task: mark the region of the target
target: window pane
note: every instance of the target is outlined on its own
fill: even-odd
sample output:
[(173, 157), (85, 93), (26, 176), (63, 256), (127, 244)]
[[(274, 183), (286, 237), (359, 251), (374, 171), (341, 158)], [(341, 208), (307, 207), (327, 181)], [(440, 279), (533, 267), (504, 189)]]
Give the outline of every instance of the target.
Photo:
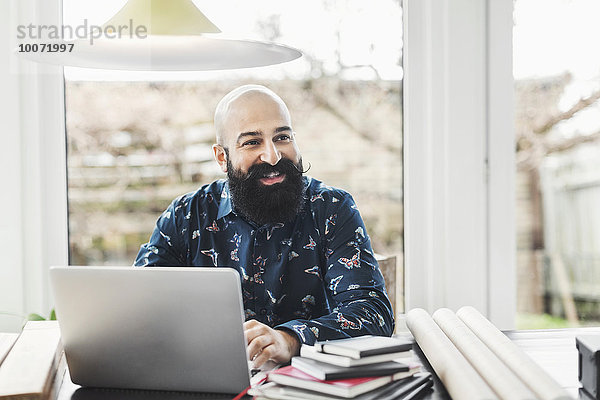
[[(282, 65), (244, 70), (176, 73), (149, 73), (66, 69), (66, 91), (69, 181), (69, 215), (71, 263), (77, 265), (131, 265), (141, 244), (146, 242), (159, 215), (175, 197), (224, 176), (212, 158), (211, 146), (214, 142), (213, 115), (215, 106), (223, 95), (236, 86), (247, 83), (265, 84), (280, 95), (289, 107), (305, 165), (311, 166), (308, 174), (330, 185), (348, 190), (356, 199), (377, 253), (396, 256), (399, 264), (402, 260), (402, 217), (401, 50), (402, 18), (399, 0), (386, 0), (368, 4), (359, 0), (302, 2), (259, 1), (196, 2), (202, 10), (222, 31), (238, 37), (279, 42), (299, 49), (305, 54), (301, 59)], [(66, 23), (78, 24), (89, 14), (89, 24), (100, 24), (120, 7), (125, 1), (64, 0)]]
[(595, 50), (600, 32), (596, 19), (600, 12), (600, 3), (592, 0), (517, 0), (515, 4), (514, 65), (516, 98), (517, 166), (518, 286), (519, 328), (528, 328), (570, 326), (600, 321), (600, 144), (600, 64), (600, 54)]

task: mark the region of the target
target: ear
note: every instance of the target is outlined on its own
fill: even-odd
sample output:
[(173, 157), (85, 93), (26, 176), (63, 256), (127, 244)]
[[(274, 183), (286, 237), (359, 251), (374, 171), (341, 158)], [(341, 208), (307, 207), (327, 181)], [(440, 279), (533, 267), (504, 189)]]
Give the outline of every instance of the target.
[(221, 169), (224, 173), (227, 173), (227, 157), (226, 153), (224, 149), (221, 145), (217, 144), (212, 145), (213, 155), (215, 159), (215, 160), (219, 165)]

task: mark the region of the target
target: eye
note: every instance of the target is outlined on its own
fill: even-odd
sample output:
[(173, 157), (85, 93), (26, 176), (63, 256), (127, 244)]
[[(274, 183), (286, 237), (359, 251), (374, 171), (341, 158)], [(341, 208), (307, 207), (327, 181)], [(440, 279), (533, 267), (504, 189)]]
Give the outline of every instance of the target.
[(259, 144), (259, 141), (255, 139), (251, 139), (253, 140), (249, 140), (243, 143), (242, 146), (254, 146)]
[(277, 136), (275, 140), (278, 141), (287, 141), (291, 140), (291, 136), (287, 134), (284, 134)]

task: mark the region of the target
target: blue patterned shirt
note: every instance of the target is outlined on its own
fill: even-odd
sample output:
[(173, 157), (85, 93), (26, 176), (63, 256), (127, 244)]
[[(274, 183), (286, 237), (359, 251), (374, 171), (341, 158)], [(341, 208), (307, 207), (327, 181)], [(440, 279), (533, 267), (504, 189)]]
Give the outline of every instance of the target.
[(240, 216), (233, 210), (226, 180), (219, 180), (174, 200), (160, 217), (148, 243), (142, 245), (135, 262), (135, 266), (209, 266), (234, 268), (240, 275), (246, 319), (255, 319), (272, 327), (293, 331), (302, 343), (312, 344), (317, 340), (334, 339), (367, 334), (391, 336), (394, 326), (392, 309), (386, 293), (384, 280), (374, 256), (364, 224), (352, 196), (343, 190), (332, 188), (310, 177), (304, 177), (307, 188), (304, 209), (293, 222), (258, 226)]

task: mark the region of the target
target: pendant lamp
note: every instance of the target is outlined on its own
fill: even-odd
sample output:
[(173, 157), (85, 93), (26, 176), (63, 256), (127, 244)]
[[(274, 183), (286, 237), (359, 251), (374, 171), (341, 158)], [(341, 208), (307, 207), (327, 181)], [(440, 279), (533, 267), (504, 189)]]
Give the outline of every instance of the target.
[(295, 49), (278, 44), (254, 41), (225, 39), (217, 37), (221, 31), (197, 8), (191, 0), (128, 0), (124, 7), (114, 16), (102, 26), (102, 37), (92, 40), (88, 38), (71, 41), (52, 42), (56, 44), (66, 44), (72, 51), (18, 53), (21, 57), (38, 62), (77, 67), (122, 70), (147, 71), (204, 71), (256, 67), (277, 64), (293, 60), (300, 57), (302, 53)]

